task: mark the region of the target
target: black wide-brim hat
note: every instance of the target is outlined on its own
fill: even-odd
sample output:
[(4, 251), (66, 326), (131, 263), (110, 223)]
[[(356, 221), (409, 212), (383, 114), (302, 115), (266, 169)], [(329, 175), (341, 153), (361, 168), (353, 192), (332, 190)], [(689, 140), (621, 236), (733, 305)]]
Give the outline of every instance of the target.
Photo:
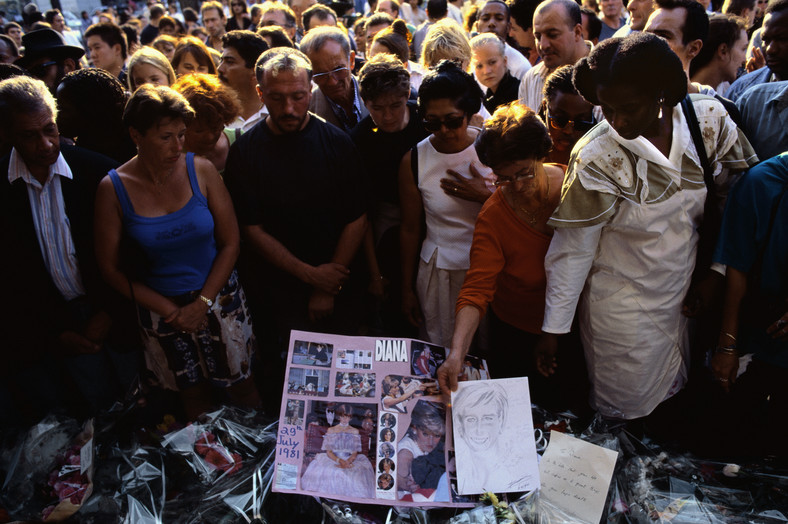
[(73, 46), (66, 44), (61, 34), (52, 29), (44, 28), (24, 34), (22, 38), (22, 44), (24, 48), (24, 55), (14, 62), (19, 67), (25, 68), (31, 63), (43, 57), (49, 57), (55, 60), (63, 58), (73, 58), (76, 62), (86, 53), (81, 47)]

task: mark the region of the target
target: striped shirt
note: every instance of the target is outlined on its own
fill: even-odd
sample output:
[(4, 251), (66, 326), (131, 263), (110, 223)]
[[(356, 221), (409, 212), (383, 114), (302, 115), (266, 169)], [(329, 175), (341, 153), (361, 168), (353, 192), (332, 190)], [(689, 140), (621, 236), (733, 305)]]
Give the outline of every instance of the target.
[(62, 154), (50, 168), (48, 177), (43, 186), (32, 175), (20, 155), (13, 148), (10, 158), (8, 178), (10, 184), (21, 178), (26, 184), (34, 224), (45, 265), (56, 287), (68, 302), (85, 294), (73, 240), (61, 190), (61, 177), (72, 179), (73, 175)]

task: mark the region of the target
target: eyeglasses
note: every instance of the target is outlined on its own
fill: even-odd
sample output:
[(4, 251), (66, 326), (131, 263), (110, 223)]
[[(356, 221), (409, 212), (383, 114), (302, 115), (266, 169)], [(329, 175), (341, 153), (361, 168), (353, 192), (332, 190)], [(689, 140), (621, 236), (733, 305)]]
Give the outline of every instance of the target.
[(565, 117), (554, 117), (548, 115), (548, 121), (551, 128), (558, 130), (563, 130), (570, 124), (572, 124), (574, 130), (580, 132), (584, 133), (590, 130), (596, 123), (593, 119), (590, 121), (579, 121), (571, 120)]
[(337, 81), (345, 80), (349, 74), (349, 68), (346, 66), (342, 66), (327, 72), (313, 74), (312, 79), (316, 84), (324, 83), (328, 81), (330, 77)]
[(269, 20), (265, 21), (262, 21), (260, 24), (261, 26), (266, 27), (275, 26), (279, 26), (287, 29), (295, 27), (296, 26), (292, 23), (287, 23), (283, 26), (276, 21), (274, 20)]
[(442, 120), (440, 119), (423, 119), (423, 125), (426, 130), (431, 133), (437, 132), (444, 126), (450, 130), (454, 130), (460, 128), (463, 124), (466, 118), (464, 114), (463, 116), (449, 116)]
[(535, 179), (535, 170), (532, 170), (527, 173), (517, 176), (509, 178), (504, 178), (499, 176), (492, 184), (496, 187), (499, 187), (507, 184), (516, 182), (522, 180), (531, 179)]

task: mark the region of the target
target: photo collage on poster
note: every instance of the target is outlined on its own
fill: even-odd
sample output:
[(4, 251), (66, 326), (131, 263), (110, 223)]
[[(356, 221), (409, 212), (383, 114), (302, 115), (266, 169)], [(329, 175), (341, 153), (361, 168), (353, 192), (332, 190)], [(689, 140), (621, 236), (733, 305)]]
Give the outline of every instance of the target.
[[(403, 505), (465, 506), (476, 500), (457, 495), (456, 474), (451, 446), (451, 420), (435, 378), (437, 369), (446, 358), (446, 348), (408, 339), (380, 339), (369, 337), (350, 337), (293, 331), (288, 358), (278, 441), (274, 491), (307, 494), (358, 502)], [(486, 364), (481, 360), (470, 356), (460, 380), (488, 379)]]

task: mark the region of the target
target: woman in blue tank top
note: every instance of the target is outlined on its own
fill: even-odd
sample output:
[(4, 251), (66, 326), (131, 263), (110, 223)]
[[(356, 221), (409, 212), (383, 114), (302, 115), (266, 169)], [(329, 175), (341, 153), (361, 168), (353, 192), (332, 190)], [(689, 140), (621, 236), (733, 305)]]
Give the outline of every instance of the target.
[[(239, 232), (229, 195), (215, 168), (209, 161), (182, 153), (186, 125), (194, 118), (194, 112), (184, 97), (167, 87), (141, 86), (128, 101), (123, 119), (139, 153), (103, 180), (98, 188), (96, 208), (96, 250), (101, 270), (107, 283), (137, 303), (147, 366), (156, 376), (162, 387), (179, 391), (188, 417), (192, 419), (212, 407), (210, 385), (226, 388), (232, 402), (248, 407), (256, 407), (261, 402), (251, 378), (251, 361), (255, 343), (243, 292), (238, 283), (234, 267), (239, 251)], [(139, 257), (128, 256), (129, 246)]]

